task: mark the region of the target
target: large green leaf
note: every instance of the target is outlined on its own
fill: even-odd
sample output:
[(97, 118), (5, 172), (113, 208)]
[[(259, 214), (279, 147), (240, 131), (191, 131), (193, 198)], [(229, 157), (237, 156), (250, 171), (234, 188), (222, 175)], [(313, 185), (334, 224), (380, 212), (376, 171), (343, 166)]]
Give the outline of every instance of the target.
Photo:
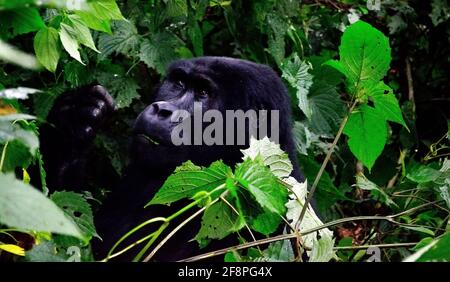
[(287, 191), (284, 186), (280, 185), (277, 178), (272, 173), (269, 168), (265, 166), (261, 160), (252, 160), (249, 158), (242, 163), (237, 165), (235, 172), (236, 180), (255, 197), (260, 206), (275, 214), (276, 217), (279, 214), (283, 215), (286, 209), (284, 205), (287, 199)]
[(150, 202), (149, 205), (160, 204), (168, 204), (186, 198), (192, 197), (197, 193), (203, 191), (210, 191), (225, 183), (227, 178), (232, 175), (231, 169), (221, 161), (216, 161), (207, 168), (198, 167), (198, 166), (193, 165), (190, 161), (185, 163), (177, 169), (176, 173), (170, 175), (163, 185)]
[(242, 228), (244, 226), (240, 222), (239, 217), (236, 213), (228, 204), (223, 201), (220, 201), (212, 205), (207, 208), (202, 218), (201, 228), (195, 238), (201, 245), (205, 245), (206, 241), (210, 239), (216, 239), (220, 240), (224, 238), (231, 233), (236, 231)]
[(5, 12), (0, 13), (0, 34), (7, 38), (16, 36), (17, 35), (23, 34), (39, 30), (45, 26), (44, 22), (40, 16), (38, 10), (35, 8), (19, 8), (21, 9), (16, 9)]
[(139, 97), (139, 93), (136, 91), (141, 88), (134, 79), (122, 73), (101, 72), (97, 78), (98, 82), (107, 88), (109, 92), (113, 97), (116, 103), (117, 108), (122, 108), (127, 107), (131, 104), (133, 100)]
[(449, 253), (450, 245), (450, 232), (448, 232), (440, 238), (433, 241), (426, 246), (422, 248), (414, 254), (408, 257), (403, 261), (407, 262), (450, 262), (450, 251)]
[(114, 21), (112, 25), (113, 29), (113, 35), (105, 34), (100, 34), (98, 42), (98, 47), (101, 52), (100, 58), (103, 59), (110, 55), (114, 53), (118, 54), (131, 55), (137, 53), (138, 48), (140, 40), (140, 36), (135, 25), (131, 22), (127, 21)]
[(386, 122), (383, 115), (376, 109), (366, 105), (362, 105), (359, 109), (354, 111), (350, 116), (343, 132), (349, 137), (348, 144), (352, 153), (370, 170), (383, 149), (387, 140), (387, 129)]
[(10, 119), (8, 119), (13, 117), (15, 121), (21, 119), (20, 116), (15, 115), (9, 115), (5, 116), (0, 116), (0, 144), (5, 144), (6, 142), (10, 142), (15, 140), (19, 141), (26, 146), (31, 154), (34, 155), (35, 152), (39, 145), (39, 141), (38, 138), (34, 132), (24, 129), (16, 123), (12, 123)]
[(8, 226), (33, 231), (43, 231), (68, 235), (84, 239), (82, 234), (75, 223), (65, 215), (63, 211), (57, 207), (54, 203), (37, 190), (30, 186), (18, 180), (11, 174), (0, 174), (0, 222)]
[(51, 200), (65, 212), (78, 226), (83, 234), (90, 237), (94, 236), (99, 237), (94, 226), (93, 215), (90, 205), (82, 195), (72, 192), (61, 191), (63, 192), (56, 192), (51, 195)]
[(408, 128), (403, 118), (401, 110), (398, 101), (393, 93), (392, 89), (383, 82), (381, 81), (376, 83), (370, 82), (363, 83), (363, 88), (366, 95), (372, 98), (375, 106), (379, 111), (385, 118), (387, 120), (398, 123), (402, 125), (406, 128)]
[(140, 47), (139, 58), (150, 68), (156, 69), (159, 74), (164, 74), (167, 67), (169, 63), (178, 58), (176, 51), (176, 49), (180, 46), (180, 42), (170, 33), (166, 32), (162, 32), (153, 35), (150, 39), (143, 41)]
[(34, 48), (37, 58), (42, 65), (48, 70), (55, 73), (60, 56), (61, 47), (57, 30), (51, 27), (44, 27), (35, 35), (34, 42)]
[(347, 84), (352, 94), (357, 94), (357, 91), (360, 87), (361, 82), (370, 80), (375, 81), (381, 80), (386, 74), (389, 68), (391, 58), (390, 54), (391, 50), (388, 39), (379, 31), (363, 21), (359, 21), (346, 28), (341, 40), (341, 44), (339, 48), (340, 61), (329, 61), (326, 63), (342, 72), (347, 78), (348, 82)]
[(88, 7), (87, 11), (94, 16), (100, 20), (124, 20), (124, 18), (120, 11), (120, 10), (117, 5), (115, 0), (97, 0), (95, 1), (91, 1), (88, 3)]

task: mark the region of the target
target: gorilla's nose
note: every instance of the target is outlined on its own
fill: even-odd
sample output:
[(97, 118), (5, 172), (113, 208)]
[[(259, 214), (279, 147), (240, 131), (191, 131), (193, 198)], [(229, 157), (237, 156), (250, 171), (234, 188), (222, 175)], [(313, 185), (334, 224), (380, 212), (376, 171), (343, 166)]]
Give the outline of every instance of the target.
[(149, 114), (152, 115), (156, 116), (161, 119), (165, 119), (170, 118), (173, 113), (173, 112), (177, 110), (177, 107), (170, 103), (165, 101), (158, 101), (160, 102), (155, 102), (150, 105)]

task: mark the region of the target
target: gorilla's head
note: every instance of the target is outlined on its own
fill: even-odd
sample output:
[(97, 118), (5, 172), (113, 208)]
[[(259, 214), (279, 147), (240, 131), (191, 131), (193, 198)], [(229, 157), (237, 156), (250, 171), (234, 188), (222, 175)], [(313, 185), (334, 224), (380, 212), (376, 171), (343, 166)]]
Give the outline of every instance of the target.
[[(200, 165), (206, 165), (220, 158), (227, 163), (234, 163), (240, 160), (241, 154), (239, 150), (247, 146), (250, 135), (250, 119), (246, 118), (242, 128), (239, 124), (242, 120), (227, 120), (227, 113), (239, 110), (245, 114), (252, 110), (256, 113), (257, 123), (261, 118), (262, 111), (265, 120), (264, 124), (268, 125), (268, 130), (265, 135), (258, 132), (258, 139), (266, 135), (271, 136), (274, 130), (278, 133), (278, 139), (282, 148), (290, 154), (291, 159), (295, 161), (291, 131), (290, 108), (289, 98), (285, 87), (276, 73), (269, 67), (243, 60), (223, 57), (203, 57), (194, 59), (177, 61), (171, 64), (167, 71), (167, 75), (154, 95), (154, 101), (140, 114), (135, 123), (132, 147), (133, 158), (138, 162), (143, 162), (148, 165), (154, 163), (155, 158), (159, 158), (158, 167), (172, 168), (189, 159)], [(180, 115), (187, 114), (191, 116), (190, 144), (174, 144), (173, 135), (174, 131), (180, 128)], [(197, 143), (194, 139), (199, 136), (194, 133), (201, 127), (201, 132), (214, 122), (223, 130), (213, 131), (211, 136), (223, 140), (212, 144), (202, 139)], [(219, 122), (215, 117), (206, 119), (207, 112), (215, 109), (213, 116), (219, 113), (224, 117)], [(276, 123), (272, 123), (273, 110), (278, 111)], [(200, 118), (200, 125), (195, 120), (198, 113), (204, 116)], [(239, 136), (244, 136), (244, 144), (238, 141)], [(231, 134), (235, 134), (230, 138), (230, 124), (233, 124)], [(177, 136), (183, 136), (186, 131)], [(220, 137), (214, 135), (221, 133)]]

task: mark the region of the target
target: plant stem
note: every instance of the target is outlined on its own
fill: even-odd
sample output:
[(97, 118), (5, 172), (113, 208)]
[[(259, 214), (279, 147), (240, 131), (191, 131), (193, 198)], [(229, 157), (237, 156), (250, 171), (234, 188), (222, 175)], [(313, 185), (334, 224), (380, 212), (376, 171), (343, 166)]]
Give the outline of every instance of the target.
[(357, 99), (352, 104), (347, 115), (344, 118), (341, 123), (340, 127), (334, 140), (319, 171), (308, 194), (308, 196), (304, 204), (299, 217), (295, 226), (299, 228), (302, 221), (305, 215), (307, 208), (313, 197), (318, 184), (321, 177), (330, 159), (336, 145), (341, 136), (349, 117), (357, 104)]
[(375, 248), (396, 248), (414, 246), (416, 245), (420, 242), (413, 242), (409, 243), (403, 243), (383, 244), (368, 245), (352, 246), (347, 246), (337, 247), (333, 247), (333, 250), (337, 250), (335, 251), (342, 250), (354, 250), (367, 249), (372, 247)]
[(7, 141), (4, 146), (2, 152), (0, 162), (0, 173), (3, 169), (3, 168), (6, 152), (9, 142), (10, 141)]

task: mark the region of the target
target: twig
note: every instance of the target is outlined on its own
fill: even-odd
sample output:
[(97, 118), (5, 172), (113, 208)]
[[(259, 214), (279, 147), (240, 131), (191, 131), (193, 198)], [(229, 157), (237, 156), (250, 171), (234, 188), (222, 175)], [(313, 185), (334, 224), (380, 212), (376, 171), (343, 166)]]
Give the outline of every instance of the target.
[[(434, 204), (439, 201), (424, 204), (396, 214), (388, 216), (361, 216), (345, 218), (336, 220), (313, 228), (302, 232), (302, 236), (310, 234), (326, 228), (348, 222), (366, 220), (383, 220), (399, 225), (403, 225), (405, 224), (396, 221), (393, 219), (405, 214), (410, 213), (423, 208)], [(292, 233), (288, 234), (284, 234), (276, 236), (242, 244), (230, 247), (207, 253), (195, 256), (178, 261), (181, 262), (191, 262), (200, 260), (224, 254), (230, 251), (244, 249), (256, 246), (270, 243), (283, 240), (295, 238), (297, 237), (297, 233)]]
[(298, 229), (305, 215), (307, 208), (313, 197), (318, 184), (321, 177), (330, 159), (336, 145), (342, 133), (347, 122), (349, 117), (353, 111), (357, 103), (357, 100), (355, 100), (350, 108), (349, 112), (348, 113), (344, 118), (341, 123), (340, 127), (334, 140), (326, 156), (310, 190), (307, 198), (302, 209), (298, 220), (296, 224), (295, 225)]
[(406, 68), (406, 72), (408, 87), (408, 98), (412, 104), (412, 109), (414, 115), (416, 111), (416, 109), (414, 95), (414, 88), (412, 74), (410, 61), (408, 56), (405, 58)]
[(414, 246), (418, 244), (418, 242), (412, 242), (408, 243), (403, 243), (383, 244), (367, 245), (353, 246), (349, 246), (333, 247), (333, 250), (337, 250), (335, 251), (342, 250), (356, 250), (372, 248), (396, 248), (405, 247)]

